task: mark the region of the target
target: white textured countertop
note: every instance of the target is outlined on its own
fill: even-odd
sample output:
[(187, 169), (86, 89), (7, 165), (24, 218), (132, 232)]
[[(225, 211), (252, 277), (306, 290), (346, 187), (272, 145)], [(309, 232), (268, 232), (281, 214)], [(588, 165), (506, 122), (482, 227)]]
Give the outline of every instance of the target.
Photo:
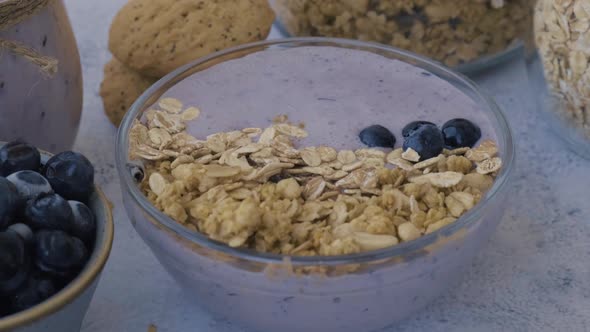
[[(488, 73), (476, 77), (476, 81), (492, 94), (507, 114), (515, 134), (518, 147), (517, 171), (513, 179), (514, 194), (505, 217), (489, 244), (479, 255), (461, 285), (436, 301), (426, 309), (393, 328), (383, 331), (590, 331), (590, 206), (590, 163), (567, 151), (561, 142), (550, 134), (536, 112), (535, 102), (529, 88), (524, 60), (518, 59)], [(86, 154), (96, 165), (98, 182), (115, 205), (116, 236), (112, 253), (83, 325), (83, 332), (121, 331), (142, 332), (154, 323), (160, 332), (208, 331), (217, 332), (245, 332), (226, 321), (215, 320), (192, 305), (177, 285), (161, 267), (133, 229), (122, 207), (121, 196), (114, 163), (114, 143), (115, 129), (104, 116), (98, 90), (102, 75), (102, 67), (110, 58), (107, 48), (108, 22), (126, 0), (66, 0), (81, 52), (84, 75), (84, 112), (76, 149)]]

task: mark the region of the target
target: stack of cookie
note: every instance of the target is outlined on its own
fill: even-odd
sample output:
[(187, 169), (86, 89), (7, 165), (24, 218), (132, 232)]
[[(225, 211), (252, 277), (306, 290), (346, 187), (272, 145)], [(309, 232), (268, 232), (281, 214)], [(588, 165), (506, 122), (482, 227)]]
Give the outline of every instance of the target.
[(266, 39), (270, 31), (275, 15), (266, 0), (227, 0), (205, 1), (183, 0), (130, 0), (116, 16), (111, 26), (109, 38), (109, 48), (114, 57), (104, 68), (104, 78), (100, 88), (100, 94), (103, 100), (105, 112), (112, 123), (118, 126), (123, 117), (134, 101), (151, 85), (160, 78), (177, 68), (196, 59), (228, 47)]

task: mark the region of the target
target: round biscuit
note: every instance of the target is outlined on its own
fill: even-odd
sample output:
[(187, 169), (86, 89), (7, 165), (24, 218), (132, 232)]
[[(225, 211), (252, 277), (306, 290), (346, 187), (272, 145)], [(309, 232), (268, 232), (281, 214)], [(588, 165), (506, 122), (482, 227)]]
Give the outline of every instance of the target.
[(104, 77), (100, 87), (100, 95), (102, 98), (105, 113), (109, 119), (115, 126), (119, 126), (122, 119), (135, 100), (158, 79), (143, 76), (129, 68), (119, 61), (114, 58), (104, 66)]
[(274, 13), (266, 0), (212, 0), (206, 1), (184, 0), (130, 0), (118, 13), (112, 23), (109, 36), (109, 48), (115, 57), (128, 66), (145, 75), (156, 77), (162, 77), (177, 68), (198, 58), (229, 47), (266, 39), (269, 33), (275, 17)]

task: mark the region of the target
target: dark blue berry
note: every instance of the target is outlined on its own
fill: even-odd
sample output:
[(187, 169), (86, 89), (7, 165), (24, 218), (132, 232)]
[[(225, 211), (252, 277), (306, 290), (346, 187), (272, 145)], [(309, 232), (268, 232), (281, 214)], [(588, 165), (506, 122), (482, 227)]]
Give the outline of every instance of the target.
[(25, 202), (43, 193), (49, 193), (53, 192), (50, 183), (40, 174), (36, 172), (27, 170), (14, 173), (7, 177), (7, 181), (8, 180), (13, 183), (17, 190), (23, 202)]
[(26, 310), (44, 301), (56, 293), (56, 288), (53, 281), (50, 279), (45, 277), (31, 276), (21, 288), (13, 295), (9, 299), (11, 309), (14, 313)]
[(94, 168), (88, 159), (81, 154), (69, 151), (57, 154), (48, 160), (43, 170), (43, 174), (56, 192), (67, 199), (86, 202), (93, 190), (94, 176)]
[(446, 149), (454, 149), (464, 147), (473, 147), (478, 142), (481, 137), (481, 129), (469, 120), (458, 118), (460, 119), (453, 119), (445, 123), (442, 128), (444, 139)]
[(13, 223), (20, 205), (20, 197), (16, 188), (13, 183), (12, 183), (5, 178), (0, 176), (0, 231), (4, 230), (9, 224)]
[(34, 236), (33, 232), (30, 227), (25, 224), (19, 223), (15, 223), (7, 228), (7, 232), (14, 232), (18, 235), (24, 240), (26, 245), (30, 245), (32, 244), (34, 240)]
[(396, 140), (395, 136), (386, 128), (380, 125), (372, 125), (362, 130), (359, 135), (361, 142), (369, 147), (375, 147), (392, 148), (395, 146)]
[(435, 126), (422, 126), (411, 135), (405, 139), (403, 146), (404, 151), (411, 148), (417, 152), (420, 156), (420, 160), (426, 160), (438, 156), (442, 152), (444, 143), (441, 131)]
[(0, 295), (9, 295), (14, 293), (25, 281), (27, 279), (30, 268), (30, 253), (27, 249), (25, 242), (16, 232), (0, 232)]
[(405, 126), (402, 130), (402, 135), (405, 139), (411, 135), (417, 130), (423, 126), (437, 126), (433, 123), (428, 121), (413, 121)]
[(7, 316), (11, 314), (10, 305), (8, 302), (0, 297), (0, 319), (1, 319), (5, 316)]
[(61, 230), (69, 232), (72, 228), (74, 217), (71, 207), (65, 199), (56, 193), (51, 193), (49, 194), (41, 194), (35, 198), (28, 201), (25, 208), (24, 215), (27, 224), (34, 230), (44, 229), (49, 230)]
[(76, 274), (81, 269), (88, 259), (88, 253), (84, 244), (80, 239), (73, 237), (62, 231), (48, 230), (43, 230), (36, 233), (36, 266), (42, 271), (55, 276), (64, 276)]
[(91, 248), (92, 245), (96, 236), (96, 226), (95, 219), (94, 215), (88, 206), (80, 202), (74, 201), (68, 201), (69, 204), (72, 210), (74, 218), (70, 234), (82, 240), (86, 244), (87, 248)]
[(4, 145), (0, 150), (0, 176), (7, 176), (15, 172), (25, 170), (39, 170), (41, 165), (40, 152), (33, 146), (24, 142), (18, 141), (14, 141)]

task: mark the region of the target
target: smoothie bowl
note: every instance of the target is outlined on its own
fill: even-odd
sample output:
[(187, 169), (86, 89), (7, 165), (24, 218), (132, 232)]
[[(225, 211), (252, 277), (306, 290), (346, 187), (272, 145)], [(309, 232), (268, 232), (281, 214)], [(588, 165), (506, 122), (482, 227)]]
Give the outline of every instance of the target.
[(121, 180), (125, 207), (133, 225), (161, 263), (196, 302), (215, 315), (260, 331), (371, 331), (397, 322), (428, 303), (455, 284), (501, 220), (507, 194), (506, 183), (513, 166), (514, 153), (510, 130), (499, 108), (467, 79), (439, 65), (415, 55), (386, 46), (338, 39), (302, 38), (250, 44), (214, 54), (177, 70), (154, 85), (137, 101), (124, 119), (117, 141), (117, 165)]

